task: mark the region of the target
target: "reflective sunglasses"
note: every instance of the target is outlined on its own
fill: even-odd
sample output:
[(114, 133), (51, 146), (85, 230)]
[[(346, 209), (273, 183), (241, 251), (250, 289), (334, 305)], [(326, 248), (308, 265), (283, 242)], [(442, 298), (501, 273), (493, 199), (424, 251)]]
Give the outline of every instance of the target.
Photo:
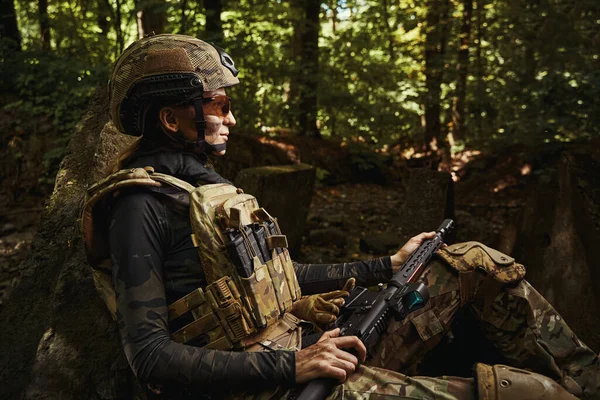
[(218, 95), (202, 99), (203, 106), (203, 110), (204, 114), (212, 115), (216, 116), (221, 119), (223, 119), (230, 113), (231, 109), (231, 97), (224, 95)]

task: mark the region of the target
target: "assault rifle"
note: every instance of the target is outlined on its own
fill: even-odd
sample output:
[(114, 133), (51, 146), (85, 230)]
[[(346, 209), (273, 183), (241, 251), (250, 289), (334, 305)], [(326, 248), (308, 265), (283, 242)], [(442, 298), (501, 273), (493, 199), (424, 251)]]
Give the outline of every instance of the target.
[[(340, 336), (356, 336), (366, 345), (368, 357), (372, 357), (374, 348), (381, 336), (386, 330), (392, 317), (398, 320), (402, 320), (410, 313), (424, 306), (430, 297), (427, 287), (422, 283), (415, 283), (436, 251), (442, 247), (444, 238), (454, 226), (454, 222), (447, 218), (437, 230), (434, 238), (425, 240), (392, 277), (385, 288), (377, 292), (373, 292), (361, 287), (357, 287), (353, 290), (340, 311), (340, 315), (336, 322), (336, 327), (340, 327)], [(320, 378), (310, 381), (297, 398), (299, 400), (325, 399), (336, 384), (336, 380)]]

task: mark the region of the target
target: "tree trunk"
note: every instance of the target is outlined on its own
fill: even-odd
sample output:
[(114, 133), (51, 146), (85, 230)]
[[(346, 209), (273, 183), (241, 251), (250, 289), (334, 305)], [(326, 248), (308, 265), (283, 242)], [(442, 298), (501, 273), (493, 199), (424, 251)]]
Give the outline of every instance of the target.
[(157, 34), (164, 33), (167, 22), (166, 9), (166, 5), (163, 0), (142, 0), (137, 2), (136, 1), (138, 34), (138, 38), (143, 38), (144, 36), (153, 32)]
[(222, 45), (224, 38), (221, 16), (223, 7), (221, 0), (205, 0), (204, 4), (206, 19), (206, 40), (220, 46)]
[(474, 112), (475, 125), (477, 129), (476, 139), (481, 139), (483, 136), (483, 123), (481, 113), (483, 103), (484, 105), (485, 91), (485, 82), (484, 78), (485, 72), (484, 60), (482, 48), (482, 43), (484, 35), (483, 30), (483, 22), (485, 19), (485, 12), (483, 8), (486, 0), (476, 0), (477, 41), (476, 46), (476, 81), (475, 104), (476, 106)]
[(290, 80), (290, 88), (287, 94), (287, 102), (289, 106), (289, 110), (286, 114), (289, 126), (297, 128), (299, 125), (299, 101), (301, 86), (300, 80), (297, 78), (300, 74), (302, 53), (302, 31), (301, 27), (304, 20), (303, 11), (304, 0), (290, 0), (290, 19), (294, 30), (291, 39), (290, 48), (291, 46), (291, 58), (293, 63), (292, 76)]
[(382, 4), (383, 12), (383, 21), (385, 30), (388, 37), (388, 52), (391, 62), (395, 61), (396, 57), (394, 47), (394, 37), (393, 28), (390, 24), (389, 19), (388, 4), (388, 0), (383, 0)]
[(535, 78), (537, 69), (536, 50), (539, 45), (539, 40), (538, 36), (543, 23), (539, 20), (542, 19), (537, 14), (540, 4), (540, 0), (532, 0), (526, 3), (528, 4), (523, 13), (521, 22), (524, 27), (523, 40), (524, 53), (523, 54), (523, 69), (521, 73), (521, 78), (523, 87), (528, 87), (532, 85), (537, 85)]
[(5, 361), (0, 364), (1, 398), (38, 399), (68, 398), (75, 399), (141, 398), (141, 391), (125, 359), (115, 324), (95, 290), (84, 252), (78, 221), (85, 191), (89, 184), (100, 178), (98, 171), (105, 169), (125, 143), (126, 137), (117, 133), (113, 126), (108, 137), (100, 134), (108, 118), (106, 105), (108, 100), (106, 88), (100, 88), (92, 98), (90, 104), (70, 142), (67, 155), (61, 164), (54, 191), (41, 216), (40, 225), (27, 258), (20, 267), (22, 274), (9, 299), (0, 308), (0, 353)]
[(596, 310), (600, 309), (600, 258), (597, 249), (600, 244), (600, 202), (596, 194), (600, 189), (600, 157), (592, 151), (593, 147), (583, 147), (561, 153), (558, 162), (555, 155), (544, 154), (546, 179), (540, 179), (524, 209), (514, 256), (527, 267), (527, 278), (537, 290), (545, 296), (583, 342), (597, 352), (600, 347), (600, 314)]
[(14, 50), (19, 51), (21, 50), (21, 38), (18, 26), (14, 4), (14, 0), (0, 0), (0, 39), (6, 40), (8, 45)]
[(449, 11), (450, 5), (449, 0), (429, 0), (425, 28), (426, 32), (425, 49), (425, 62), (426, 92), (424, 97), (425, 127), (424, 143), (425, 147), (431, 148), (434, 143), (441, 144), (441, 128), (440, 117), (441, 107), (440, 102), (444, 63), (444, 55), (447, 38), (445, 34), (448, 25)]
[(100, 30), (100, 35), (106, 39), (108, 37), (108, 33), (110, 29), (110, 19), (111, 11), (110, 4), (105, 0), (97, 0), (97, 23)]
[(332, 10), (332, 14), (331, 18), (332, 24), (332, 32), (335, 33), (337, 32), (338, 14), (338, 9), (337, 11), (338, 5), (338, 4), (337, 0), (335, 0), (333, 1)]
[(184, 36), (187, 32), (187, 17), (186, 13), (188, 4), (187, 0), (182, 0), (181, 4), (180, 13), (180, 25), (179, 34), (184, 34)]
[(539, 83), (536, 79), (538, 68), (538, 52), (544, 52), (540, 45), (543, 40), (540, 32), (546, 18), (539, 16), (540, 0), (533, 0), (527, 2), (525, 9), (520, 16), (522, 18), (519, 22), (523, 25), (522, 42), (522, 62), (520, 67), (521, 71), (516, 73), (520, 77), (519, 87), (522, 91), (523, 104), (527, 104), (526, 108), (518, 108), (517, 117), (521, 125), (529, 126), (529, 134), (523, 136), (519, 135), (519, 139), (528, 144), (533, 145), (553, 136), (549, 131), (539, 130), (540, 122), (545, 122), (545, 119), (540, 119), (540, 113), (546, 105), (544, 101), (531, 95), (539, 89)]
[(42, 48), (47, 51), (51, 49), (51, 40), (50, 25), (48, 11), (48, 0), (38, 0), (38, 10), (40, 29), (41, 34)]
[(121, 0), (116, 0), (116, 7), (115, 12), (114, 25), (117, 39), (116, 54), (118, 57), (124, 49), (124, 37), (123, 32), (121, 27), (122, 19)]
[(452, 131), (453, 139), (465, 139), (465, 130), (464, 126), (465, 116), (465, 107), (467, 87), (467, 79), (469, 68), (469, 53), (473, 5), (473, 0), (464, 0), (463, 18), (459, 40), (459, 46), (457, 66), (457, 78), (455, 95), (453, 100), (452, 119)]
[(298, 83), (297, 87), (299, 100), (298, 117), (300, 134), (313, 137), (320, 138), (321, 136), (317, 126), (317, 97), (318, 87), (319, 55), (318, 43), (320, 23), (319, 16), (321, 0), (302, 0), (304, 19), (300, 23), (296, 25), (296, 35), (299, 39), (299, 45), (300, 55), (297, 66), (298, 68)]

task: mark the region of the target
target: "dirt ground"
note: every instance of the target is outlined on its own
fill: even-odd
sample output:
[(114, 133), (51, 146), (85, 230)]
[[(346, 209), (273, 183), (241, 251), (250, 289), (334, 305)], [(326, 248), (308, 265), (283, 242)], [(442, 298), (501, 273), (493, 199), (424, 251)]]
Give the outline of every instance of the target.
[[(455, 215), (457, 226), (457, 241), (477, 240), (509, 252), (513, 247), (521, 214), (538, 180), (544, 176), (546, 166), (535, 161), (537, 156), (520, 149), (512, 149), (497, 155), (470, 154), (463, 156), (457, 155), (453, 164)], [(370, 257), (387, 255), (391, 252), (378, 252), (361, 245), (361, 238), (372, 235), (383, 234), (395, 239), (400, 229), (392, 223), (402, 218), (399, 214), (406, 195), (405, 188), (402, 184), (389, 185), (367, 184), (343, 184), (334, 186), (317, 186), (312, 201), (308, 222), (308, 233), (305, 237), (299, 261), (317, 263), (364, 259)], [(313, 244), (311, 230), (324, 230), (347, 235), (346, 246), (334, 245), (320, 245), (320, 240)], [(534, 164), (539, 170), (534, 171)]]
[(0, 305), (4, 302), (10, 294), (11, 288), (17, 283), (20, 276), (19, 266), (26, 256), (38, 226), (39, 218), (42, 209), (41, 206), (28, 207), (24, 208), (12, 207), (9, 209), (4, 208), (0, 213), (1, 218), (0, 239)]

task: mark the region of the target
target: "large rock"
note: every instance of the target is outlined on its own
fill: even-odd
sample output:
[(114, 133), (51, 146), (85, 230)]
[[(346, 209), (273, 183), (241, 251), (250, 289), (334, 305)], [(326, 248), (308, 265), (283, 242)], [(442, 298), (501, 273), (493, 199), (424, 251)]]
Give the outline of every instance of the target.
[(39, 230), (33, 242), (30, 254), (22, 266), (22, 275), (9, 300), (0, 308), (0, 353), (3, 359), (0, 367), (1, 397), (9, 399), (18, 398), (138, 398), (141, 391), (124, 358), (114, 323), (94, 288), (80, 238), (78, 223), (84, 192), (88, 185), (97, 179), (100, 173), (113, 160), (117, 150), (125, 144), (122, 137), (111, 134), (111, 128), (104, 131), (103, 138), (107, 140), (102, 146), (98, 146), (101, 131), (107, 120), (105, 90), (101, 89), (91, 100), (89, 109), (77, 127), (56, 180), (55, 189), (43, 212)]
[(404, 243), (401, 238), (385, 233), (371, 232), (373, 233), (367, 233), (362, 237), (360, 239), (359, 246), (361, 251), (369, 253), (378, 254), (376, 255), (395, 253)]
[(347, 233), (338, 228), (330, 227), (331, 228), (315, 229), (310, 231), (308, 239), (311, 245), (320, 246), (333, 246), (339, 248), (345, 248), (348, 243), (348, 237)]
[(315, 169), (305, 164), (296, 164), (294, 165), (271, 166), (243, 169), (235, 179), (235, 184), (246, 192), (255, 196), (261, 206), (265, 208), (269, 213), (277, 218), (281, 229), (287, 235), (289, 247), (292, 256), (298, 255), (311, 201), (315, 179)]
[(227, 154), (223, 157), (215, 157), (211, 159), (217, 171), (223, 176), (231, 181), (235, 179), (239, 172), (247, 168), (252, 168), (261, 166), (284, 165), (292, 164), (297, 161), (298, 155), (292, 151), (281, 147), (277, 142), (266, 141), (262, 138), (255, 136), (241, 133), (236, 130), (230, 135), (230, 139), (227, 146)]
[[(454, 205), (453, 182), (449, 173), (435, 171), (424, 168), (410, 169), (410, 176), (407, 185), (406, 201), (395, 222), (400, 232), (401, 243), (405, 243), (409, 238), (423, 231), (432, 231), (438, 228), (444, 219), (454, 218)], [(447, 243), (452, 243), (456, 230), (446, 239)]]
[(536, 190), (537, 194), (526, 207), (521, 226), (521, 230), (514, 255), (527, 267), (527, 278), (553, 305), (579, 337), (589, 346), (597, 352), (600, 348), (600, 256), (597, 250), (600, 246), (600, 156), (587, 151), (564, 152), (559, 160), (556, 174), (550, 179), (543, 180)]

